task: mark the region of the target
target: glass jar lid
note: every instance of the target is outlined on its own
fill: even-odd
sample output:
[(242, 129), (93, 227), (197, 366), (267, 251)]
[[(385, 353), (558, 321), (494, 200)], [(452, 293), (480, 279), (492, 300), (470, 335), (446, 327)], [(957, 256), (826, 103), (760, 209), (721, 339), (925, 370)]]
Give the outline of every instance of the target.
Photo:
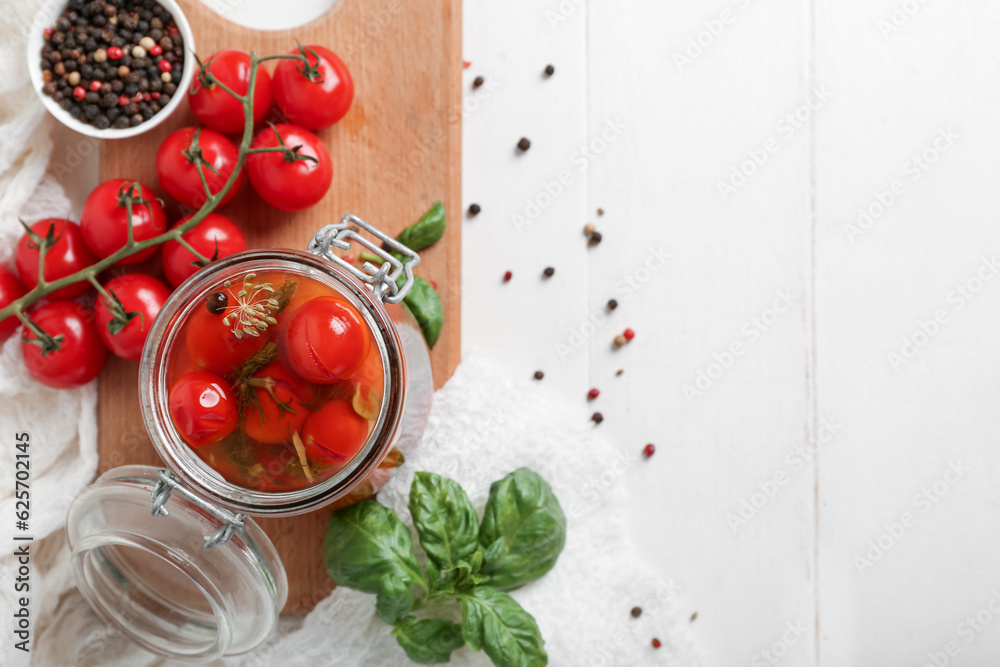
[(264, 641), (274, 630), (287, 597), (287, 576), (271, 542), (253, 520), (215, 507), (180, 486), (170, 472), (147, 466), (124, 466), (107, 471), (75, 498), (68, 513), (67, 528), (76, 585), (95, 611), (133, 641), (150, 651), (172, 659), (202, 662), (249, 651)]

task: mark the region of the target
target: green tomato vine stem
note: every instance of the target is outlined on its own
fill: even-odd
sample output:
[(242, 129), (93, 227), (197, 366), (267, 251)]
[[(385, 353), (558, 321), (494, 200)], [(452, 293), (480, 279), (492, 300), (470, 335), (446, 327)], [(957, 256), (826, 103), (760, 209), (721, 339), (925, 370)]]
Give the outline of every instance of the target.
[[(245, 95), (239, 95), (221, 82), (198, 60), (199, 72), (198, 76), (203, 85), (216, 85), (241, 102), (245, 118), (244, 128), (239, 147), (235, 168), (221, 189), (215, 194), (211, 193), (204, 171), (205, 161), (200, 157), (194, 161), (206, 195), (205, 203), (189, 220), (157, 236), (137, 242), (134, 237), (132, 208), (135, 203), (150, 205), (132, 192), (141, 193), (140, 184), (135, 181), (128, 181), (122, 186), (129, 191), (119, 204), (127, 209), (127, 243), (118, 250), (93, 264), (56, 280), (50, 281), (45, 280), (45, 258), (48, 250), (59, 238), (41, 238), (29, 230), (30, 237), (39, 244), (39, 263), (38, 282), (32, 289), (0, 310), (0, 320), (15, 315), (36, 338), (32, 339), (22, 336), (22, 340), (42, 346), (43, 355), (59, 349), (61, 337), (48, 334), (32, 320), (28, 313), (30, 306), (61, 288), (85, 281), (89, 281), (110, 304), (114, 301), (106, 290), (99, 283), (97, 276), (124, 259), (169, 241), (179, 242), (201, 262), (207, 264), (211, 261), (197, 251), (182, 237), (214, 211), (240, 176), (248, 155), (253, 153), (283, 151), (289, 160), (305, 159), (296, 152), (300, 146), (292, 147), (285, 146), (279, 135), (281, 146), (268, 149), (250, 149), (254, 128), (253, 105), (256, 74), (261, 63), (268, 60), (283, 59), (296, 59), (309, 66), (308, 58), (303, 54), (283, 54), (260, 57), (252, 51), (248, 88)], [(193, 148), (197, 149), (197, 131)]]

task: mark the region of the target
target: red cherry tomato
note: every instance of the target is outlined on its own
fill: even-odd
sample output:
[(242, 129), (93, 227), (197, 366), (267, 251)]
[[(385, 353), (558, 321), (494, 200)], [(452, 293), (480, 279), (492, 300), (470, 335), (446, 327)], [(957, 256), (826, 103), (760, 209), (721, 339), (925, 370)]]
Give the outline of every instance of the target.
[[(0, 309), (4, 308), (26, 293), (26, 289), (13, 271), (6, 267), (0, 266)], [(20, 323), (17, 317), (12, 315), (0, 321), (0, 343), (6, 341), (16, 330)]]
[(155, 319), (171, 292), (169, 288), (160, 281), (145, 274), (133, 273), (116, 277), (103, 286), (117, 297), (129, 319), (123, 328), (119, 321), (113, 324), (114, 314), (104, 296), (98, 296), (95, 306), (98, 333), (105, 346), (117, 356), (127, 360), (136, 361), (140, 359), (145, 341)]
[[(350, 72), (338, 56), (322, 46), (311, 45), (304, 47), (306, 56), (315, 73), (315, 81), (310, 80), (307, 69), (300, 60), (280, 59), (272, 77), (272, 89), (277, 106), (290, 122), (315, 130), (331, 126), (343, 118), (350, 108), (354, 94), (354, 86)], [(288, 53), (299, 54), (298, 49)]]
[(309, 411), (301, 402), (309, 393), (302, 381), (292, 375), (281, 362), (277, 361), (269, 364), (256, 373), (250, 381), (256, 396), (256, 402), (247, 406), (245, 413), (244, 428), (247, 436), (262, 443), (269, 444), (279, 444), (291, 441), (292, 434), (300, 431)]
[[(238, 227), (229, 219), (219, 214), (210, 213), (197, 225), (183, 235), (184, 240), (204, 256), (210, 259), (219, 259), (248, 249), (245, 237)], [(197, 259), (189, 250), (176, 241), (169, 241), (163, 244), (162, 261), (164, 273), (169, 283), (175, 288), (202, 267), (196, 265)], [(193, 216), (186, 216), (176, 223), (175, 227), (187, 222)]]
[[(135, 181), (123, 179), (111, 179), (101, 184), (88, 195), (82, 211), (80, 224), (84, 240), (89, 248), (100, 258), (107, 257), (124, 246), (127, 241), (128, 219), (126, 201), (130, 193), (133, 198), (140, 197), (149, 204), (133, 203), (132, 208), (132, 218), (133, 236), (136, 241), (143, 241), (163, 233), (167, 227), (166, 217), (162, 204), (152, 189), (142, 184), (137, 190), (134, 186)], [(122, 260), (118, 264), (133, 264), (147, 259), (157, 251), (153, 246)]]
[(171, 386), (168, 398), (169, 410), (175, 426), (182, 437), (191, 447), (199, 447), (219, 441), (234, 431), (238, 420), (238, 411), (235, 398), (228, 382), (217, 375), (202, 371), (195, 371), (183, 375)]
[[(200, 123), (225, 134), (235, 134), (244, 132), (245, 120), (242, 103), (215, 83), (206, 84), (201, 81), (197, 73), (190, 87), (189, 103), (192, 111)], [(246, 94), (249, 86), (251, 55), (246, 51), (231, 49), (217, 52), (205, 64), (209, 72), (225, 86), (240, 95)], [(257, 68), (254, 90), (253, 122), (259, 122), (272, 106), (271, 77), (263, 66)]]
[(344, 464), (360, 451), (367, 438), (369, 430), (369, 422), (355, 412), (350, 402), (339, 400), (332, 400), (323, 405), (321, 409), (309, 415), (305, 421), (302, 435), (307, 457), (310, 463), (322, 466), (332, 466)]
[(94, 314), (92, 310), (74, 302), (68, 301), (57, 301), (42, 306), (30, 314), (31, 318), (44, 332), (53, 337), (61, 337), (59, 349), (45, 353), (35, 334), (26, 328), (22, 338), (22, 351), (26, 367), (31, 375), (41, 383), (54, 388), (73, 388), (81, 386), (94, 379), (103, 367), (106, 359), (107, 351), (101, 343), (94, 321)]
[[(198, 305), (187, 325), (186, 344), (189, 355), (193, 363), (200, 369), (223, 375), (232, 373), (238, 369), (246, 359), (262, 348), (269, 338), (263, 334), (256, 337), (248, 335), (237, 338), (232, 330), (234, 326), (223, 323), (227, 313), (213, 314), (204, 306)], [(227, 291), (222, 290), (228, 297), (230, 307), (235, 305), (235, 297)]]
[(298, 154), (310, 158), (287, 161), (282, 152), (269, 152), (250, 154), (246, 162), (251, 184), (264, 201), (278, 209), (288, 211), (302, 210), (319, 202), (327, 192), (332, 181), (332, 163), (326, 148), (315, 134), (297, 125), (279, 124), (261, 131), (253, 140), (252, 148), (276, 147), (281, 145), (275, 132), (279, 134), (285, 146), (292, 148), (299, 147)]
[[(33, 223), (30, 227), (33, 233), (44, 238), (51, 232), (56, 241), (46, 252), (45, 263), (45, 279), (50, 282), (74, 273), (96, 262), (97, 259), (87, 246), (79, 225), (67, 220), (56, 218), (50, 218)], [(18, 242), (15, 259), (17, 270), (21, 280), (28, 289), (34, 288), (38, 283), (39, 271), (39, 247), (26, 232)], [(59, 289), (45, 297), (51, 301), (72, 300), (88, 291), (90, 285), (86, 280)]]
[[(207, 199), (196, 162), (199, 154), (206, 164), (202, 164), (202, 171), (213, 196), (221, 190), (237, 167), (238, 149), (227, 137), (211, 129), (189, 127), (176, 130), (164, 140), (157, 151), (156, 164), (157, 174), (161, 188), (179, 203), (197, 209), (201, 207)], [(218, 205), (224, 205), (236, 195), (245, 179), (242, 170), (236, 180)], [(195, 132), (199, 135), (195, 146)]]
[(370, 339), (366, 326), (352, 307), (335, 297), (319, 297), (311, 300), (296, 310), (292, 315), (284, 334), (284, 345), (287, 363), (303, 379), (316, 384), (329, 384), (351, 377), (362, 365), (370, 349)]

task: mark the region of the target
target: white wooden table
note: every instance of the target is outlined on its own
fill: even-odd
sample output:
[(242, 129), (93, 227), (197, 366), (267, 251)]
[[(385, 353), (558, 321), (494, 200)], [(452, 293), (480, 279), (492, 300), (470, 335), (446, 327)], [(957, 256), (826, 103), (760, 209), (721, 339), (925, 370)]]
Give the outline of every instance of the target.
[[(547, 387), (579, 403), (581, 420), (602, 411), (601, 426), (632, 466), (595, 484), (626, 484), (632, 491), (631, 520), (638, 548), (698, 613), (694, 626), (721, 665), (988, 665), (1000, 655), (1000, 598), (998, 451), (998, 265), (1000, 46), (1000, 5), (991, 2), (933, 3), (923, 0), (715, 0), (707, 3), (646, 0), (467, 1), (465, 8), (466, 101), (464, 119), (464, 194), (484, 210), (464, 224), (464, 344), (483, 348), (521, 375), (543, 369)], [(263, 0), (217, 0), (235, 21), (275, 24)], [(330, 0), (308, 0), (281, 19), (287, 25)], [(628, 326), (637, 333), (633, 343), (613, 352), (610, 341)], [(589, 249), (581, 228), (594, 221), (605, 240)], [(533, 141), (527, 154), (514, 153), (522, 135)], [(649, 462), (639, 454), (648, 441), (658, 448)], [(590, 387), (602, 390), (597, 401), (585, 400)], [(471, 91), (477, 74), (487, 83)]]

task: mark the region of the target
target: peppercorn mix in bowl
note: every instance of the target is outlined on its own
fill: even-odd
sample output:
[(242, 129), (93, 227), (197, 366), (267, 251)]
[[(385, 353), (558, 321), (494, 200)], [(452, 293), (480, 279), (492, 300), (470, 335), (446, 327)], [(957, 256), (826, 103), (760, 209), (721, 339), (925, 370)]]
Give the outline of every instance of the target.
[(137, 135), (159, 124), (179, 105), (196, 69), (192, 32), (185, 16), (174, 0), (53, 0), (44, 4), (31, 26), (28, 41), (28, 69), (34, 89), (49, 112), (65, 125), (83, 134), (97, 138), (124, 138)]

